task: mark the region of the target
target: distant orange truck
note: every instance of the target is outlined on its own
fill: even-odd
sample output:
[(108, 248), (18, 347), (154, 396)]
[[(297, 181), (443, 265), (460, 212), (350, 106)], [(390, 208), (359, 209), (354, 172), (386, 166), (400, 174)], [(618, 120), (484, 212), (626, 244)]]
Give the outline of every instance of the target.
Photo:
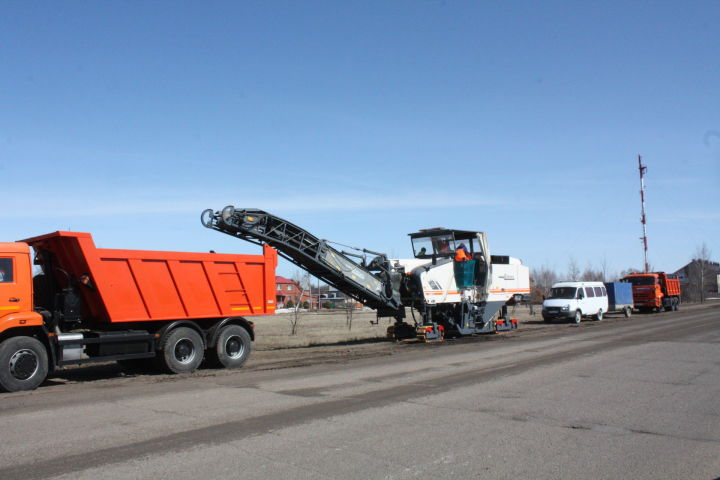
[[(133, 369), (154, 366), (171, 373), (193, 372), (203, 360), (221, 367), (234, 368), (241, 366), (248, 358), (254, 338), (253, 323), (244, 317), (271, 314), (275, 312), (275, 273), (278, 252), (264, 245), (262, 255), (251, 255), (100, 249), (96, 247), (89, 233), (60, 231), (12, 243), (0, 243), (0, 390), (11, 391), (35, 389), (57, 366), (97, 362), (118, 361), (124, 368)], [(34, 264), (40, 266), (42, 273), (32, 277), (31, 248), (34, 252)]]
[(625, 276), (621, 281), (632, 283), (633, 299), (635, 307), (642, 311), (660, 311), (664, 308), (667, 311), (678, 310), (680, 303), (681, 288), (677, 275), (660, 272), (652, 272), (648, 273), (636, 273)]

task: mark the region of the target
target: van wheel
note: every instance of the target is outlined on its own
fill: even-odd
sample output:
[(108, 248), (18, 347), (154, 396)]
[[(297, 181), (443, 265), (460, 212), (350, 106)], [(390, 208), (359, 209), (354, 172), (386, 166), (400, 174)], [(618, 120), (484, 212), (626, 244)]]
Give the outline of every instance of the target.
[(246, 329), (238, 325), (227, 325), (221, 329), (214, 347), (208, 351), (209, 356), (208, 359), (210, 364), (217, 367), (231, 368), (238, 368), (246, 362), (251, 352), (252, 344), (250, 335)]
[(16, 336), (8, 339), (0, 343), (0, 390), (11, 392), (35, 389), (44, 382), (48, 372), (48, 356), (44, 345), (34, 337)]
[(602, 321), (603, 317), (603, 313), (602, 309), (599, 309), (595, 317), (595, 320), (598, 321)]
[(191, 328), (185, 327), (179, 327), (166, 334), (161, 344), (161, 351), (156, 359), (159, 367), (170, 373), (190, 373), (196, 370), (202, 361), (204, 354), (204, 346), (200, 334)]
[(630, 307), (626, 307), (624, 310), (624, 314), (626, 318), (629, 318), (632, 314), (632, 308)]
[(582, 319), (582, 313), (579, 309), (577, 310), (576, 311), (574, 317), (574, 322), (577, 324), (581, 323)]

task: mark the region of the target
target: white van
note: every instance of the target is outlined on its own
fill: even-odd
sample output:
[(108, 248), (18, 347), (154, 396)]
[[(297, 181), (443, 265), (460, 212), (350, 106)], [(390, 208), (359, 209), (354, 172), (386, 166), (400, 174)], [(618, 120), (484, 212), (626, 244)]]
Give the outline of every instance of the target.
[(583, 316), (592, 316), (597, 320), (601, 320), (608, 309), (608, 301), (607, 290), (602, 282), (561, 282), (553, 285), (550, 293), (543, 303), (542, 315), (545, 322), (558, 318), (571, 319), (576, 323), (580, 323)]

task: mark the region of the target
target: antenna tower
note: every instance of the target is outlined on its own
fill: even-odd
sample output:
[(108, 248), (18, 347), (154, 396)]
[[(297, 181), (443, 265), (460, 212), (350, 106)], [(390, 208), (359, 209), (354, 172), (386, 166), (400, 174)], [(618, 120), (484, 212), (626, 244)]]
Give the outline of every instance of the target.
[(649, 269), (648, 264), (648, 244), (646, 224), (645, 203), (645, 194), (644, 175), (648, 167), (642, 164), (641, 156), (638, 154), (638, 163), (640, 178), (641, 215), (641, 219), (643, 234), (641, 238), (644, 251), (644, 272), (647, 273)]

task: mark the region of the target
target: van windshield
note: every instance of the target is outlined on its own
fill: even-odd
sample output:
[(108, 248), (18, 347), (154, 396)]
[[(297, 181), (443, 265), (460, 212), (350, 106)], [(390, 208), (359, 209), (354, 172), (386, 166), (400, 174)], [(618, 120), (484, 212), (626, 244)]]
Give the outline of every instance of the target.
[(551, 299), (574, 299), (576, 294), (576, 287), (558, 287), (556, 288), (552, 288), (550, 294), (548, 298)]

